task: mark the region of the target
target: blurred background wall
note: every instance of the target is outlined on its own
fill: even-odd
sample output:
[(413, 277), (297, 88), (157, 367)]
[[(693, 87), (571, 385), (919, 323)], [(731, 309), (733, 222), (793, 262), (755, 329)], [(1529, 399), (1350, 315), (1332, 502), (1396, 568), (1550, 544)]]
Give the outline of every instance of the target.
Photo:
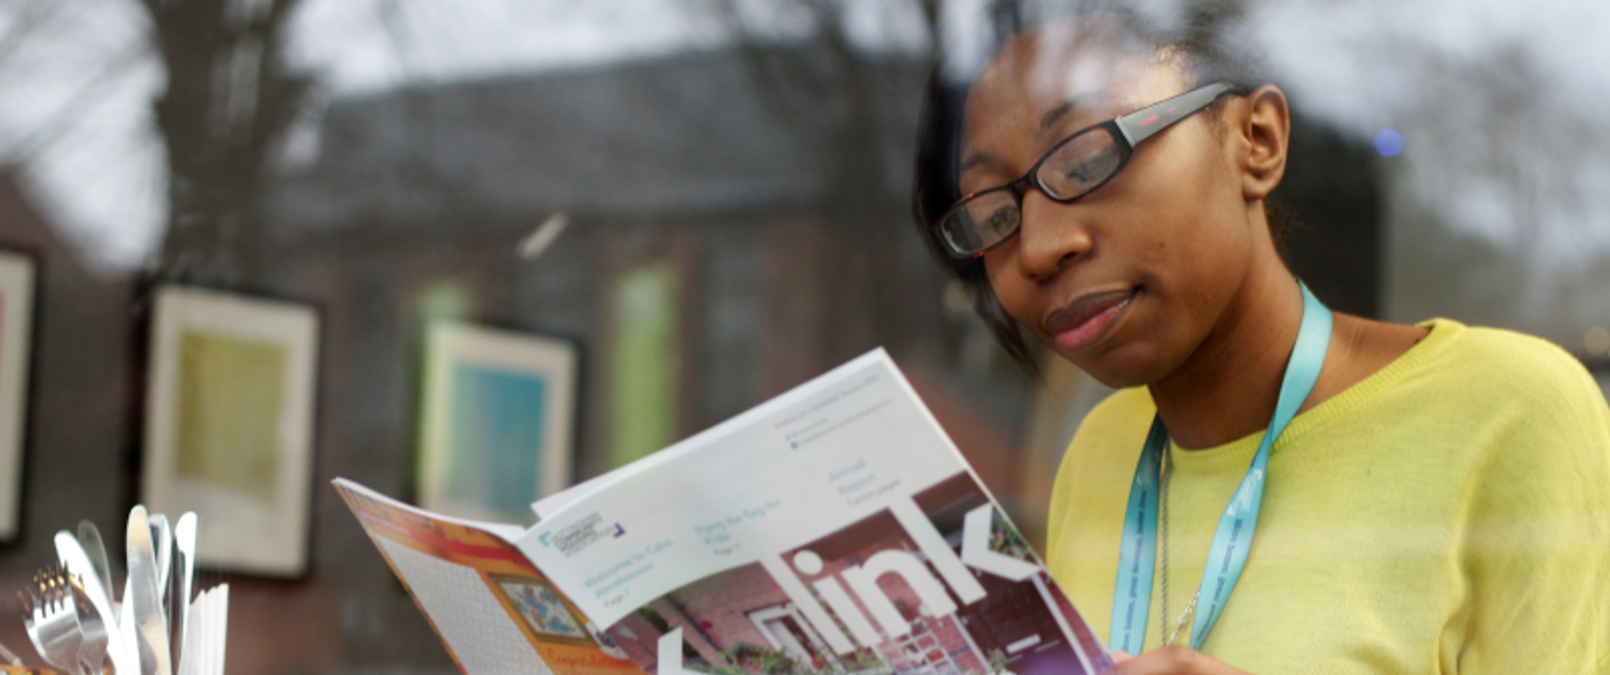
[[(1043, 382), (1028, 378), (993, 345), (962, 288), (945, 280), (911, 229), (907, 205), (918, 98), (937, 51), (966, 52), (1036, 10), (1028, 0), (622, 0), (582, 3), (547, 0), (0, 0), (0, 248), (29, 254), (40, 266), (26, 432), (21, 535), (0, 548), (0, 641), (31, 659), (15, 594), (52, 557), (51, 534), (88, 518), (107, 530), (112, 551), (138, 492), (152, 288), (180, 283), (313, 305), (321, 319), (309, 573), (295, 581), (206, 573), (233, 586), (231, 673), (451, 673), (448, 655), (327, 483), (343, 475), (392, 495), (414, 497), (423, 331), (431, 320), (459, 320), (572, 339), (582, 354), (575, 479), (586, 478), (702, 429), (873, 347), (887, 347), (1032, 542), (1040, 538), (1051, 473), (1080, 416), (1108, 392), (1071, 369), (1048, 362)], [(1293, 155), (1280, 199), (1302, 221), (1288, 242), (1291, 264), (1336, 309), (1404, 322), (1438, 316), (1532, 332), (1561, 344), (1610, 382), (1610, 126), (1600, 114), (1610, 93), (1610, 5), (1585, 0), (1356, 2), (1234, 1), (1233, 39), (1265, 54), (1295, 106)], [(570, 225), (536, 257), (521, 243), (557, 215)], [(1135, 3), (1160, 21), (1177, 21), (1191, 8), (1171, 0)]]

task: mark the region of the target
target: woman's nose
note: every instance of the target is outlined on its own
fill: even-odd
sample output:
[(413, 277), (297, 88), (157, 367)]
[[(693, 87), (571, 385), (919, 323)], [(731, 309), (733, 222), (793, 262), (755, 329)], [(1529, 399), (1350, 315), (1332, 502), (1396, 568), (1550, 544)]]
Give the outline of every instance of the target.
[(1094, 243), (1090, 232), (1080, 217), (1082, 210), (1077, 203), (1060, 203), (1053, 201), (1037, 190), (1030, 189), (1023, 195), (1020, 209), (1019, 242), (1019, 265), (1027, 277), (1041, 280), (1054, 275), (1066, 266), (1089, 254)]

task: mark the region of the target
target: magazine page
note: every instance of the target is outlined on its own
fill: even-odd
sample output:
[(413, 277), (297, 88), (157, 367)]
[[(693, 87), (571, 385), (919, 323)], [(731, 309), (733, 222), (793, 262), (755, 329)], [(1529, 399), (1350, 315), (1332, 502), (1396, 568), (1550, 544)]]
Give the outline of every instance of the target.
[(622, 476), (635, 470), (635, 465), (617, 468), (589, 479), (543, 498), (531, 504), (531, 508), (539, 521), (550, 516), (566, 506), (592, 493), (602, 486), (610, 483)]
[(976, 478), (884, 352), (864, 356), (757, 408), (634, 465), (559, 505), (515, 543), (645, 671), (669, 675), (692, 670), (740, 675), (788, 667), (792, 672), (1068, 675), (1097, 672), (1111, 663), (1107, 653)]
[(520, 672), (547, 675), (641, 675), (642, 671), (603, 635), (508, 540), (522, 531), (520, 527), (450, 518), (411, 507), (353, 482), (337, 478), (334, 485), (398, 578), (403, 582), (461, 670), (468, 675)]

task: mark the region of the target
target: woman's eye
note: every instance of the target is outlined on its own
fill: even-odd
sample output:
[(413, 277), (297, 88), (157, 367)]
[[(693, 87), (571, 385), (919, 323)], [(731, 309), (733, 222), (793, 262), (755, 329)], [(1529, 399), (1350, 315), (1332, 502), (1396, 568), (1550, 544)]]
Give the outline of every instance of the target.
[(1069, 179), (1079, 183), (1091, 183), (1096, 182), (1105, 177), (1104, 172), (1108, 163), (1101, 157), (1096, 157), (1078, 163), (1069, 168), (1066, 174)]
[(1017, 210), (1012, 207), (1004, 207), (993, 211), (982, 224), (982, 229), (987, 232), (999, 234), (1009, 231), (1016, 225), (1017, 217)]
[(1050, 170), (1048, 177), (1044, 179), (1046, 186), (1064, 198), (1088, 191), (1111, 176), (1121, 161), (1121, 156), (1110, 146), (1103, 147), (1091, 141), (1082, 144), (1072, 143), (1065, 147), (1045, 168)]

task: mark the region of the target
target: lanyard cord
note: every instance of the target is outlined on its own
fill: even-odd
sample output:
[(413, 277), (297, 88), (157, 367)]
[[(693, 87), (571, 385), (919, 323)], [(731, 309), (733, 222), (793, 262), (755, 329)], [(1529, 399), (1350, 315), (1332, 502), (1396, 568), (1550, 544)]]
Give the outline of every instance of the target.
[[(1270, 449), (1312, 391), (1324, 362), (1332, 327), (1332, 313), (1299, 282), (1305, 304), (1297, 338), (1285, 370), (1275, 411), (1246, 475), (1220, 518), (1197, 594), (1206, 607), (1194, 615), (1190, 646), (1199, 651), (1219, 617), (1244, 568), (1259, 513)], [(1136, 655), (1142, 651), (1155, 569), (1159, 499), (1159, 476), (1168, 436), (1160, 418), (1155, 416), (1135, 472), (1126, 513), (1115, 589), (1109, 647)]]

